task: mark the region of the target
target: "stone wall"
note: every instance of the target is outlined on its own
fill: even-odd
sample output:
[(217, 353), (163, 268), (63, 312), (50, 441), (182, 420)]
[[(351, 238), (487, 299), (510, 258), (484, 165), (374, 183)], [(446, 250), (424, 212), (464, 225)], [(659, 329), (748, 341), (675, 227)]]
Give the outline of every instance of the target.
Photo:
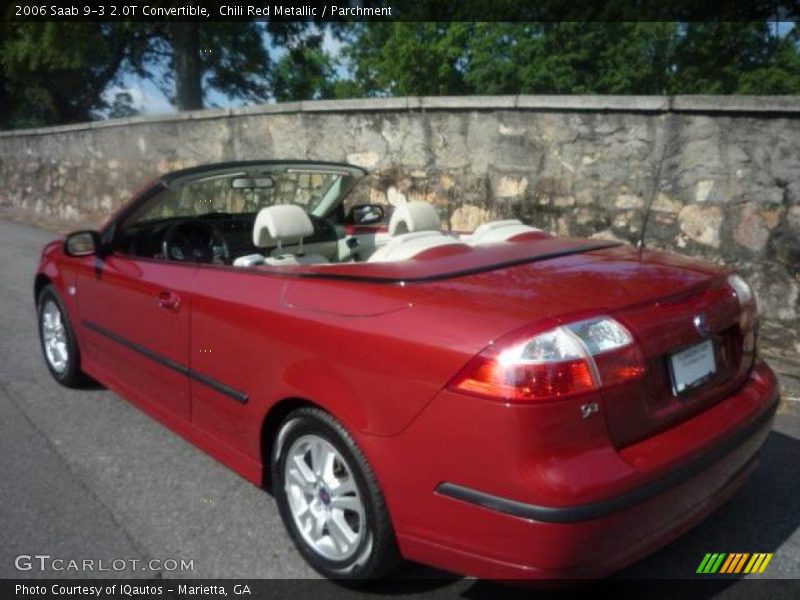
[(765, 334), (790, 352), (800, 351), (800, 97), (659, 97), (513, 96), (509, 97), (402, 98), (281, 104), (0, 133), (0, 203), (32, 214), (83, 223), (102, 219), (148, 179), (162, 172), (201, 163), (231, 159), (294, 158), (348, 161), (373, 170), (365, 197), (394, 204), (417, 197), (435, 203), (451, 228), (467, 230), (488, 219), (515, 216), (556, 233), (636, 241), (648, 200), (653, 198), (647, 244), (736, 266), (755, 286), (766, 321)]

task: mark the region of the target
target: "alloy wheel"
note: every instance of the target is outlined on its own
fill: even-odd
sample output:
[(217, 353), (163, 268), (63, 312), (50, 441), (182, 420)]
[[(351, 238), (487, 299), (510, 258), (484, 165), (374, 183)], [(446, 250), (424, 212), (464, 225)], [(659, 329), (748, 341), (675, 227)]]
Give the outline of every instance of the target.
[(66, 328), (60, 309), (54, 301), (49, 299), (45, 303), (41, 315), (41, 333), (46, 357), (52, 369), (58, 374), (62, 374), (68, 369), (69, 358)]
[(353, 556), (362, 541), (366, 529), (364, 504), (350, 466), (345, 459), (330, 443), (320, 436), (309, 434), (300, 437), (289, 447), (284, 468), (285, 491), (291, 513), (298, 530), (309, 547), (324, 558), (334, 561), (344, 561)]

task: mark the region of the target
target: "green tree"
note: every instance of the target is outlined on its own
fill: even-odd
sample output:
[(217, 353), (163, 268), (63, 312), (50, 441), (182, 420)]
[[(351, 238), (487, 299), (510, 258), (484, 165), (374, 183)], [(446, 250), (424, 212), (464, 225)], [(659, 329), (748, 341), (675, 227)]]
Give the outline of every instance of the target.
[(732, 23), (687, 23), (678, 41), (674, 58), (674, 71), (669, 92), (679, 94), (735, 94), (740, 93), (761, 94), (800, 93), (800, 57), (798, 53), (796, 28), (783, 38), (776, 36), (770, 22), (736, 22)]
[(295, 40), (286, 48), (286, 52), (277, 62), (272, 72), (271, 83), (271, 92), (275, 100), (279, 102), (299, 100), (308, 100), (329, 98), (334, 96), (337, 77), (335, 60), (322, 48), (323, 34), (318, 31), (312, 34)]
[(128, 92), (119, 92), (115, 94), (114, 99), (111, 104), (108, 114), (110, 118), (124, 118), (136, 116), (140, 114), (140, 111), (134, 107), (132, 95)]
[(777, 42), (774, 52), (776, 59), (772, 64), (764, 64), (741, 75), (739, 79), (738, 92), (745, 94), (800, 94), (800, 52), (798, 52), (798, 31), (796, 27), (792, 33)]
[(342, 27), (338, 33), (346, 43), (345, 55), (351, 64), (351, 81), (336, 83), (337, 94), (376, 95), (498, 94), (537, 93), (563, 94), (762, 93), (800, 93), (797, 65), (800, 59), (796, 29), (789, 35), (777, 36), (772, 25), (766, 21), (755, 23), (591, 22), (566, 22), (472, 23), (466, 22), (361, 24)]
[(465, 79), (474, 93), (586, 93), (619, 94), (629, 93), (656, 94), (665, 92), (676, 25), (671, 23), (589, 23), (570, 22), (541, 24), (529, 23), (498, 24), (486, 23), (476, 25), (468, 40)]
[(472, 24), (463, 22), (443, 23), (424, 22), (420, 23), (395, 22), (391, 23), (360, 23), (342, 32), (346, 45), (344, 54), (354, 67), (353, 86), (350, 90), (367, 96), (394, 95), (432, 95), (469, 93), (470, 89), (464, 81), (463, 63), (466, 58), (465, 47)]
[(130, 49), (135, 43), (135, 33), (125, 28), (117, 28), (108, 24), (84, 23), (32, 22), (6, 25), (0, 55), (0, 69), (3, 74), (7, 108), (3, 113), (4, 125), (26, 126), (87, 120), (94, 111), (106, 107), (102, 93), (117, 76), (122, 66), (130, 55)]
[[(192, 110), (204, 108), (207, 92), (213, 89), (235, 98), (251, 102), (266, 101), (269, 97), (267, 79), (272, 63), (264, 44), (265, 24), (256, 22), (236, 23), (161, 22), (157, 23), (137, 23), (129, 25), (138, 33), (138, 42), (131, 52), (128, 68), (140, 76), (153, 80), (179, 110)], [(293, 28), (294, 24), (275, 24), (280, 32)]]
[[(103, 92), (112, 84), (119, 84), (125, 74), (132, 73), (151, 79), (180, 110), (203, 108), (208, 91), (217, 90), (231, 98), (252, 102), (263, 102), (271, 98), (270, 78), (273, 65), (264, 42), (266, 34), (278, 45), (293, 44), (293, 58), (306, 60), (307, 73), (317, 58), (303, 47), (303, 34), (311, 25), (299, 22), (245, 23), (150, 22), (131, 23), (2, 22), (0, 32), (0, 112), (0, 127), (18, 127), (66, 123), (88, 120), (109, 107)], [(328, 84), (322, 81), (332, 77), (332, 71), (323, 69), (315, 86), (324, 94)], [(295, 81), (292, 94), (304, 93), (301, 85)], [(285, 60), (282, 69), (287, 73), (293, 65)]]
[[(109, 108), (105, 91), (131, 73), (153, 80), (180, 110), (203, 108), (211, 89), (245, 102), (280, 101), (337, 97), (408, 95), (555, 93), (637, 94), (796, 94), (800, 93), (800, 41), (797, 26), (788, 33), (768, 21), (704, 23), (644, 22), (471, 22), (455, 19), (467, 4), (440, 5), (430, 15), (439, 21), (350, 23), (329, 26), (343, 43), (342, 57), (351, 75), (340, 78), (337, 60), (324, 51), (320, 24), (301, 22), (232, 23), (162, 22), (112, 23), (0, 22), (0, 128), (85, 121)], [(269, 55), (272, 47), (282, 48), (277, 62)], [(126, 113), (124, 101), (113, 109), (113, 114)], [(417, 7), (415, 16), (425, 16), (428, 5)]]

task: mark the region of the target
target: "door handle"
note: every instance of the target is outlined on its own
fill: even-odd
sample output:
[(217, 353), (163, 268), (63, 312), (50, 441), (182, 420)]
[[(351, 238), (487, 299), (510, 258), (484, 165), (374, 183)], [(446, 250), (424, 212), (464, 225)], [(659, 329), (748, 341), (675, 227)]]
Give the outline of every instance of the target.
[(167, 310), (177, 311), (180, 306), (180, 296), (173, 292), (167, 291), (163, 291), (158, 294), (157, 302), (158, 306)]

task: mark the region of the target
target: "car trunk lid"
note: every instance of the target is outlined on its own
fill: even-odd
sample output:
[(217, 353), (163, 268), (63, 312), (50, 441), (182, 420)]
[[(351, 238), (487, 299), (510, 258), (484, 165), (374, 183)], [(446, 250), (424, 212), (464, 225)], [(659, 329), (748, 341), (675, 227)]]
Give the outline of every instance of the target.
[[(436, 283), (435, 288), (451, 302), (484, 310), (488, 319), (494, 312), (503, 323), (513, 316), (518, 323), (548, 318), (565, 323), (602, 314), (611, 315), (631, 331), (643, 352), (646, 364), (646, 374), (634, 382), (603, 389), (600, 395), (610, 437), (615, 446), (623, 447), (677, 424), (725, 397), (741, 384), (751, 363), (742, 353), (742, 334), (739, 329), (739, 303), (724, 279), (726, 271), (713, 265), (664, 253), (648, 251), (641, 253), (628, 246), (597, 250), (501, 269)], [(713, 375), (699, 385), (677, 393), (674, 384), (670, 356), (710, 339), (716, 369)], [(694, 323), (696, 316), (701, 318), (703, 326), (699, 329)]]
[[(647, 371), (642, 379), (602, 391), (603, 407), (611, 440), (620, 448), (673, 426), (714, 404), (731, 393), (742, 384), (752, 360), (743, 354), (743, 336), (739, 326), (739, 302), (723, 281), (716, 279), (707, 287), (676, 294), (649, 302), (613, 311), (612, 315), (632, 331), (644, 353)], [(696, 361), (706, 352), (713, 357), (713, 373), (697, 379), (695, 384), (681, 389), (681, 361), (672, 358), (681, 351), (693, 353), (689, 361)]]

